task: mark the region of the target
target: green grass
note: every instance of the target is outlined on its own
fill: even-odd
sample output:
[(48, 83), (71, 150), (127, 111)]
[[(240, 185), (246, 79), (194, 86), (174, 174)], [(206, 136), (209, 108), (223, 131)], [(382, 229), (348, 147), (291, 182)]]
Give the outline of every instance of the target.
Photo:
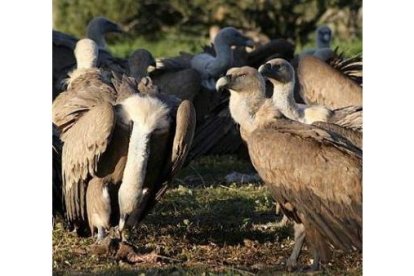
[[(150, 51), (155, 58), (164, 57), (170, 57), (177, 56), (181, 51), (191, 53), (197, 53), (201, 52), (203, 46), (209, 44), (208, 38), (198, 36), (171, 34), (166, 34), (160, 37), (156, 40), (150, 40), (143, 37), (132, 38), (124, 37), (118, 34), (116, 35), (116, 40), (110, 38), (108, 42), (108, 46), (111, 52), (117, 57), (126, 58), (135, 50), (140, 48), (144, 48)], [(340, 51), (344, 51), (347, 56), (351, 56), (362, 52), (362, 40), (357, 38), (352, 40), (339, 40), (338, 38), (334, 38), (332, 45), (332, 49), (338, 46)], [(311, 40), (302, 46), (297, 44), (296, 53), (300, 53), (303, 49), (310, 48), (314, 48), (315, 44), (314, 40)]]
[[(168, 258), (161, 259), (161, 263), (132, 265), (118, 262), (112, 257), (97, 256), (88, 251), (90, 246), (95, 241), (91, 238), (77, 238), (72, 233), (68, 233), (60, 222), (53, 231), (53, 271), (59, 275), (74, 273), (96, 273), (100, 275), (136, 275), (142, 273), (146, 275), (248, 275), (252, 273), (263, 274), (283, 274), (285, 269), (285, 260), (289, 255), (293, 246), (291, 227), (277, 228), (274, 223), (282, 218), (275, 213), (275, 205), (265, 186), (259, 183), (236, 184), (223, 182), (223, 177), (232, 170), (245, 173), (252, 172), (249, 164), (229, 156), (220, 158), (216, 157), (206, 157), (194, 162), (181, 173), (158, 205), (137, 228), (129, 233), (130, 241), (139, 247), (140, 252), (145, 253), (155, 251), (157, 254)], [(326, 274), (362, 275), (362, 258), (360, 254), (344, 254), (335, 250), (333, 260), (326, 268)], [(309, 263), (311, 257), (306, 245), (299, 260), (302, 267)], [(188, 179), (192, 180), (190, 184), (186, 184)]]
[[(362, 43), (362, 39), (358, 39), (358, 38), (351, 40), (339, 40), (338, 38), (334, 38), (331, 45), (331, 48), (334, 49), (338, 47), (339, 52), (344, 52), (345, 56), (353, 56), (362, 53), (363, 48)], [(296, 48), (296, 53), (300, 53), (303, 49), (311, 49), (316, 47), (316, 45), (314, 41), (309, 41), (309, 42), (305, 44), (301, 47), (300, 46)]]
[(134, 50), (141, 48), (147, 49), (152, 53), (154, 57), (169, 57), (176, 56), (182, 51), (192, 53), (196, 53), (201, 51), (203, 45), (204, 45), (209, 41), (206, 39), (201, 37), (187, 36), (179, 36), (174, 34), (170, 34), (159, 38), (158, 40), (149, 40), (142, 37), (132, 38), (128, 38), (122, 41), (115, 44), (108, 44), (110, 50), (114, 55), (118, 57), (125, 58), (129, 56)]

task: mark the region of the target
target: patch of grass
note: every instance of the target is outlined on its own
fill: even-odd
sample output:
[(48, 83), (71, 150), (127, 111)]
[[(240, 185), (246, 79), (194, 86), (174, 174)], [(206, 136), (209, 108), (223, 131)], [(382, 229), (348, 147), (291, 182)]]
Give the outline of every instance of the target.
[[(291, 226), (279, 228), (274, 225), (282, 217), (275, 214), (275, 205), (265, 186), (259, 183), (237, 184), (200, 183), (196, 186), (181, 181), (174, 184), (167, 192), (162, 200), (140, 225), (129, 233), (129, 240), (136, 245), (142, 253), (154, 251), (165, 258), (158, 264), (141, 264), (133, 265), (117, 262), (110, 257), (98, 257), (89, 252), (90, 245), (95, 241), (91, 238), (78, 238), (64, 229), (60, 222), (53, 231), (53, 270), (58, 275), (77, 273), (108, 275), (142, 275), (215, 275), (249, 275), (253, 273), (268, 275), (285, 271), (285, 261), (293, 247)], [(227, 169), (248, 173), (251, 169), (248, 164), (233, 157), (205, 157), (193, 163), (180, 173), (181, 177), (189, 177), (194, 170), (198, 171), (196, 177), (207, 178), (209, 174), (217, 172), (219, 176), (224, 175)], [(326, 267), (325, 274), (362, 274), (362, 260), (360, 254), (344, 254), (335, 250), (333, 261)], [(311, 257), (306, 245), (298, 261), (302, 264), (309, 264)]]
[[(362, 39), (344, 40), (339, 40), (339, 39), (335, 37), (332, 42), (331, 46), (332, 50), (338, 47), (339, 52), (344, 52), (345, 56), (347, 56), (347, 57), (356, 55), (362, 53), (363, 47), (362, 43)], [(302, 46), (298, 46), (296, 49), (295, 53), (299, 53), (303, 51), (305, 49), (312, 49), (316, 47), (316, 44), (314, 40), (312, 40)]]
[(114, 43), (116, 44), (108, 43), (110, 51), (117, 57), (125, 58), (129, 56), (133, 51), (137, 49), (142, 48), (149, 50), (155, 58), (164, 57), (171, 57), (179, 55), (181, 51), (185, 52), (194, 53), (200, 52), (202, 48), (209, 41), (206, 39), (201, 37), (177, 35), (178, 34), (168, 34), (161, 37), (156, 40), (149, 40), (142, 37), (132, 38), (128, 38), (120, 42)]

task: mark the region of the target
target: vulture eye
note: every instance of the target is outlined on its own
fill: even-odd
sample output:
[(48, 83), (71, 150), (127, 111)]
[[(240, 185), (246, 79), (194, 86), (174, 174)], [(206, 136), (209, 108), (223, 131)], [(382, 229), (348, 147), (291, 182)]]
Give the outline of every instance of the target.
[(246, 74), (241, 74), (236, 77), (238, 78), (242, 78), (246, 77)]

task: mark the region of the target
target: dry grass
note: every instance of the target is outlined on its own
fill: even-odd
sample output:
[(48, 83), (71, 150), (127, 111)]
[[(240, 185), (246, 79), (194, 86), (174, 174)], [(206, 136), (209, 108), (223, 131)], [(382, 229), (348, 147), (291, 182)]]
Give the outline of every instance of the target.
[[(130, 233), (130, 240), (138, 246), (140, 252), (145, 253), (154, 251), (163, 257), (160, 263), (132, 265), (118, 262), (111, 258), (95, 256), (88, 251), (90, 246), (94, 241), (90, 238), (78, 238), (64, 229), (62, 223), (58, 223), (53, 232), (53, 269), (56, 274), (79, 273), (95, 273), (107, 275), (117, 274), (134, 275), (142, 273), (149, 275), (183, 274), (196, 275), (223, 275), (280, 274), (285, 270), (285, 262), (293, 246), (291, 227), (276, 228), (275, 223), (282, 218), (276, 214), (274, 203), (264, 186), (259, 183), (241, 184), (227, 184), (222, 182), (224, 175), (234, 170), (241, 172), (251, 172), (249, 165), (232, 157), (225, 158), (204, 158), (188, 167), (183, 171), (163, 199), (148, 216), (143, 223)], [(336, 251), (332, 262), (325, 267), (324, 274), (334, 275), (341, 274), (358, 275), (362, 274), (362, 256), (358, 254), (346, 254)], [(302, 268), (311, 263), (310, 254), (306, 246), (299, 260)]]

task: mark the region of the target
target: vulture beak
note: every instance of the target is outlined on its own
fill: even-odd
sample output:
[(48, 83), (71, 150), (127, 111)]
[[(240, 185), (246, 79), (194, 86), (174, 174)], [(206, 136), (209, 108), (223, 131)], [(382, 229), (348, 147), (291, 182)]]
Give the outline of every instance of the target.
[(218, 93), (224, 89), (228, 88), (231, 82), (231, 76), (230, 78), (229, 74), (218, 79), (218, 81), (216, 83), (216, 89)]
[(281, 83), (287, 83), (291, 81), (291, 77), (290, 73), (287, 70), (275, 69), (271, 64), (267, 63), (265, 64), (260, 66), (258, 70), (263, 76), (269, 78), (267, 79), (272, 79), (277, 81)]
[(120, 33), (124, 33), (125, 31), (120, 25), (116, 24), (115, 25), (113, 31), (113, 32)]
[(147, 69), (147, 72), (151, 72), (155, 70), (156, 68), (156, 61), (153, 59), (149, 65)]
[(254, 41), (250, 39), (248, 39), (245, 43), (245, 45), (246, 47), (253, 48), (255, 45)]
[(273, 77), (274, 73), (274, 70), (272, 70), (272, 66), (268, 63), (264, 63), (266, 64), (261, 65), (258, 70), (263, 76), (268, 77)]

